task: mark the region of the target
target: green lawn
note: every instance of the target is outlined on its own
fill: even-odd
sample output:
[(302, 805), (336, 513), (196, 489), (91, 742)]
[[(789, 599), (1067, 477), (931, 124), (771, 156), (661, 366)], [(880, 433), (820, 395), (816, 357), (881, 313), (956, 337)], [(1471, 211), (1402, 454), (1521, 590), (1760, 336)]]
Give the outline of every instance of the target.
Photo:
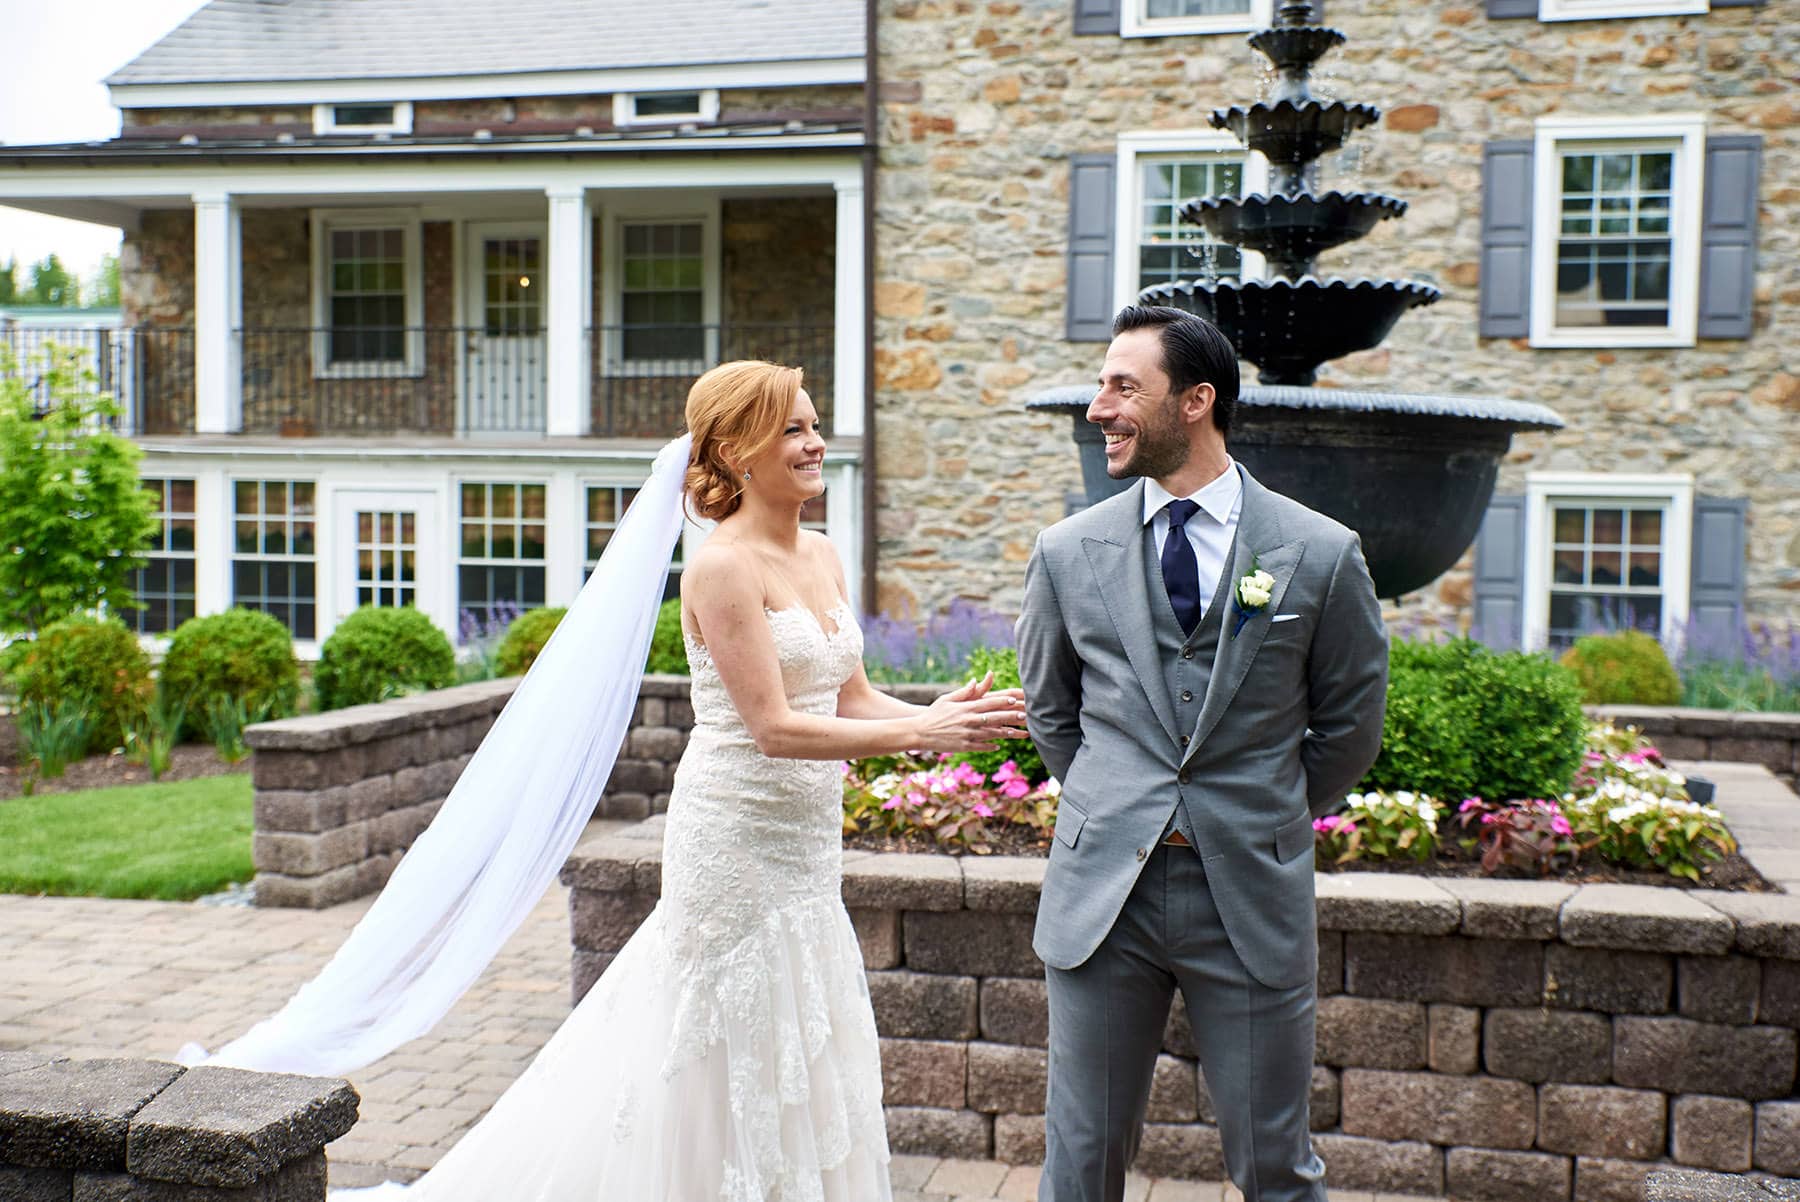
[(0, 892), (168, 900), (188, 900), (252, 878), (252, 786), (247, 773), (179, 782), (128, 786), (0, 801)]

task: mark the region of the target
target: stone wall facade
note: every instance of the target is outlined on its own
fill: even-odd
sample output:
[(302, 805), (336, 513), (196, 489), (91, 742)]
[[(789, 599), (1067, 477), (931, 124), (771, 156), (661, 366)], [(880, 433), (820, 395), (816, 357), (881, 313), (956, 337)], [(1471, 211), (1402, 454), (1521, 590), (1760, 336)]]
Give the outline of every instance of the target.
[(1644, 706), (1589, 706), (1592, 715), (1641, 728), (1667, 758), (1682, 760), (1728, 761), (1760, 764), (1792, 784), (1800, 773), (1800, 714), (1750, 713)]
[[(1789, 352), (1800, 333), (1799, 83), (1785, 67), (1792, 3), (1717, 9), (1703, 16), (1573, 22), (1493, 21), (1468, 0), (1370, 0), (1327, 6), (1327, 17), (1350, 41), (1323, 61), (1317, 92), (1381, 106), (1386, 116), (1324, 165), (1322, 186), (1386, 191), (1411, 203), (1408, 214), (1321, 261), (1321, 272), (1418, 277), (1444, 289), (1440, 303), (1404, 316), (1382, 348), (1324, 365), (1321, 384), (1398, 391), (1444, 391), (1547, 402), (1569, 421), (1565, 432), (1517, 438), (1499, 489), (1517, 493), (1529, 469), (1693, 473), (1698, 493), (1749, 498), (1748, 607), (1753, 616), (1791, 617), (1800, 603), (1800, 463), (1790, 451), (1800, 424), (1800, 379)], [(1257, 100), (1262, 62), (1237, 34), (1156, 39), (1073, 35), (1068, 4), (882, 0), (877, 21), (882, 82), (876, 305), (878, 527), (882, 609), (932, 612), (959, 595), (1016, 610), (1034, 532), (1064, 515), (1064, 495), (1081, 487), (1066, 417), (1027, 414), (1023, 404), (1042, 389), (1093, 380), (1105, 345), (1064, 341), (1069, 155), (1114, 152), (1121, 131), (1205, 130), (1210, 109)], [(1703, 110), (1711, 133), (1759, 133), (1763, 140), (1754, 337), (1679, 349), (1551, 350), (1477, 336), (1482, 148), (1489, 140), (1530, 138), (1536, 117), (1668, 114)], [(1467, 561), (1407, 606), (1420, 622), (1467, 626), (1470, 583)]]
[[(1319, 1003), (1311, 1120), (1332, 1188), (1511, 1202), (1638, 1202), (1649, 1173), (1673, 1165), (1736, 1173), (1800, 1174), (1800, 1096), (1795, 1087), (1800, 1024), (1800, 900), (1783, 895), (1711, 894), (1631, 886), (1455, 881), (1350, 873), (1318, 877)], [(898, 1152), (1036, 1163), (1041, 1160), (1048, 1023), (1042, 967), (1030, 944), (1044, 861), (1034, 859), (845, 853), (843, 896), (859, 935), (879, 1031), (890, 1144)], [(660, 821), (654, 820), (579, 849), (563, 873), (571, 889), (573, 994), (582, 997), (654, 905), (660, 890)], [(1167, 1024), (1136, 1167), (1149, 1175), (1224, 1178), (1220, 1139), (1186, 1015), (1178, 1003)]]
[(51, 1202), (146, 1199), (162, 1202), (216, 1202), (237, 1198), (259, 1202), (324, 1202), (327, 1180), (325, 1145), (350, 1130), (358, 1116), (359, 1096), (346, 1081), (207, 1066), (187, 1069), (172, 1063), (123, 1059), (72, 1061), (29, 1053), (0, 1051), (0, 1196), (14, 1202)]

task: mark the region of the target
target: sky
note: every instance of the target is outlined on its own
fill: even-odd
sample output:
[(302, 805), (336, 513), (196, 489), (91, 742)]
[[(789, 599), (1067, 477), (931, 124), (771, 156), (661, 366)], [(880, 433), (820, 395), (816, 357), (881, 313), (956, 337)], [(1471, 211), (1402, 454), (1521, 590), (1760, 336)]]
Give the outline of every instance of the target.
[[(0, 72), (0, 141), (10, 145), (107, 139), (118, 134), (119, 120), (101, 80), (142, 52), (203, 5), (203, 0), (0, 0), (0, 18), (6, 70)], [(16, 256), (21, 286), (29, 282), (28, 265), (53, 252), (83, 278), (91, 273), (104, 253), (117, 253), (120, 231), (110, 227), (74, 222), (0, 206), (0, 266)]]

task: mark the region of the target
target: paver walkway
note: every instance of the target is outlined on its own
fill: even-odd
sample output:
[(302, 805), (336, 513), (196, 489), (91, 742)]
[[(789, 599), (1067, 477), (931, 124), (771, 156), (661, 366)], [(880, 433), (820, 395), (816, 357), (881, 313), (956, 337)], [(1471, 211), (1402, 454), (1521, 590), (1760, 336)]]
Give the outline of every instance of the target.
[[(369, 899), (318, 912), (182, 904), (0, 895), (0, 1049), (44, 1051), (75, 1057), (171, 1057), (187, 1040), (217, 1046), (272, 1012), (323, 964), (370, 905)], [(566, 889), (554, 884), (486, 972), (435, 1030), (352, 1077), (363, 1098), (359, 1124), (328, 1149), (334, 1186), (411, 1179), (433, 1164), (515, 1079), (568, 1013), (569, 954)], [(1800, 889), (1800, 835), (1794, 827), (1793, 795), (1761, 769), (1721, 764), (1691, 765), (1719, 782), (1720, 802), (1761, 872)], [(1038, 1168), (899, 1155), (892, 1166), (897, 1202), (992, 1202), (1035, 1199)], [(1127, 1202), (1232, 1202), (1238, 1193), (1227, 1185), (1133, 1178)], [(1368, 1202), (1377, 1195), (1332, 1190), (1333, 1202)], [(624, 823), (602, 823), (589, 830), (590, 836)]]

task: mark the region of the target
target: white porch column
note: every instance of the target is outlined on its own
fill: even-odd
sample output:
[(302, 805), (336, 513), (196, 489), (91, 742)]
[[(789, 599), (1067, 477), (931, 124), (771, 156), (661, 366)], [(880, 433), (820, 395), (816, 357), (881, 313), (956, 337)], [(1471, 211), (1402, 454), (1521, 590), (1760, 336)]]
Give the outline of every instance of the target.
[(578, 187), (548, 188), (547, 287), (547, 381), (546, 434), (554, 436), (581, 436), (590, 428), (590, 380), (587, 332), (591, 311), (592, 283), (591, 221), (585, 189)]
[(195, 289), (194, 293), (196, 432), (202, 434), (233, 433), (241, 427), (241, 362), (238, 335), (242, 310), (241, 265), (241, 230), (236, 200), (227, 193), (198, 193), (193, 196), (195, 215)]
[(863, 434), (864, 352), (864, 328), (867, 314), (864, 299), (864, 282), (867, 260), (863, 217), (864, 191), (860, 174), (853, 180), (839, 180), (836, 185), (836, 226), (834, 347), (835, 353), (833, 434), (844, 438)]

